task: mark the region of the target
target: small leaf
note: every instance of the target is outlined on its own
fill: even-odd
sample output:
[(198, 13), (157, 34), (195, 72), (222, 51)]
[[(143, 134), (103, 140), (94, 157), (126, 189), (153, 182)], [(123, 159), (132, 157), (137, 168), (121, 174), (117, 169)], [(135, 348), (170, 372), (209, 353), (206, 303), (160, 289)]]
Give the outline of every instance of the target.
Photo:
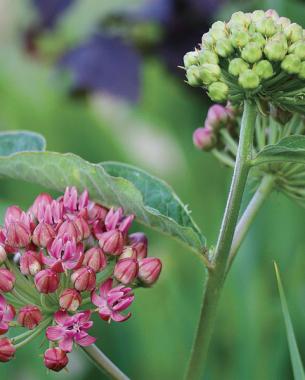
[(8, 156), (14, 154), (18, 152), (27, 151), (43, 151), (46, 145), (44, 137), (41, 135), (36, 133), (25, 131), (18, 131), (14, 132), (0, 132), (0, 156)]
[(281, 302), (283, 315), (284, 317), (286, 331), (289, 348), (294, 377), (295, 380), (304, 380), (305, 378), (304, 370), (302, 362), (296, 340), (292, 323), (290, 316), (286, 299), (281, 279), (278, 267), (274, 261), (275, 270)]
[(274, 145), (269, 145), (264, 148), (256, 157), (252, 162), (252, 166), (271, 163), (282, 162), (289, 162), (305, 164), (305, 136), (295, 135), (284, 138)]
[[(122, 207), (127, 214), (135, 214), (139, 222), (172, 236), (183, 242), (196, 252), (201, 253), (206, 241), (192, 220), (187, 209), (172, 190), (163, 182), (138, 169), (127, 166), (112, 163), (92, 164), (73, 154), (63, 154), (52, 152), (25, 152), (15, 154), (9, 157), (0, 157), (0, 175), (35, 183), (63, 192), (66, 186), (76, 186), (80, 191), (87, 188), (92, 198), (108, 207)], [(104, 166), (111, 174), (115, 174), (115, 177), (106, 173)]]

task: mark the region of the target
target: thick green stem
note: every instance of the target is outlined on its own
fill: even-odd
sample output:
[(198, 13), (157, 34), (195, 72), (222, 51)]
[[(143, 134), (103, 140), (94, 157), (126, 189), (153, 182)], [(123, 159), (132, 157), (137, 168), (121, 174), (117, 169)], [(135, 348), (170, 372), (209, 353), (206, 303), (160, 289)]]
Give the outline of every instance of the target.
[(197, 380), (202, 379), (209, 345), (214, 325), (218, 305), (225, 277), (227, 262), (237, 222), (241, 204), (251, 162), (252, 152), (253, 136), (257, 110), (255, 104), (250, 101), (245, 101), (243, 116), (241, 124), (239, 144), (234, 171), (229, 194), (225, 211), (213, 259), (215, 266), (213, 270), (210, 270), (206, 284), (205, 293), (201, 310), (199, 322), (186, 378), (189, 380)]
[(109, 379), (118, 380), (129, 380), (129, 378), (113, 363), (111, 361), (96, 345), (93, 345), (85, 347), (81, 347), (86, 354), (89, 358), (96, 366), (97, 368), (107, 375)]
[(254, 195), (248, 205), (242, 216), (239, 221), (235, 231), (230, 253), (228, 260), (226, 272), (228, 272), (239, 249), (244, 239), (247, 234), (252, 223), (258, 212), (262, 206), (265, 200), (271, 192), (273, 188), (274, 184), (274, 177), (270, 175), (266, 175), (262, 180)]

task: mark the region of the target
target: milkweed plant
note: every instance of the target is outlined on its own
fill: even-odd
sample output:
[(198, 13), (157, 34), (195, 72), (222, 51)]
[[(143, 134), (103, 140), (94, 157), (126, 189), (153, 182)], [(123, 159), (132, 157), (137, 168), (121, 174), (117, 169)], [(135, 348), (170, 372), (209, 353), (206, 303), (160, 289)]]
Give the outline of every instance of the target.
[[(258, 211), (272, 190), (282, 191), (301, 205), (305, 205), (305, 110), (305, 32), (302, 27), (272, 10), (264, 11), (259, 10), (252, 13), (237, 12), (233, 14), (228, 22), (216, 21), (195, 49), (185, 54), (183, 66), (189, 86), (202, 88), (215, 103), (209, 109), (203, 126), (194, 131), (193, 142), (198, 149), (213, 155), (224, 165), (232, 169), (233, 175), (222, 222), (216, 244), (207, 244), (204, 236), (191, 217), (188, 209), (166, 183), (135, 167), (113, 162), (92, 164), (73, 154), (63, 154), (46, 151), (43, 137), (29, 132), (1, 133), (0, 138), (0, 176), (38, 183), (59, 193), (55, 198), (47, 192), (40, 194), (26, 210), (14, 205), (7, 208), (0, 234), (0, 362), (7, 362), (18, 356), (18, 350), (38, 336), (43, 337), (42, 362), (49, 370), (59, 371), (68, 366), (70, 353), (77, 347), (82, 348), (91, 360), (112, 379), (129, 379), (95, 344), (96, 338), (91, 331), (94, 314), (98, 316), (94, 323), (122, 323), (132, 316), (130, 310), (138, 287), (146, 288), (148, 297), (161, 272), (162, 264), (161, 259), (148, 256), (148, 238), (143, 232), (129, 232), (134, 220), (167, 234), (180, 241), (199, 257), (207, 275), (199, 320), (185, 378), (189, 380), (203, 379), (206, 359), (218, 305), (226, 277), (237, 253)], [(244, 211), (240, 209), (247, 182), (251, 180), (257, 189)]]

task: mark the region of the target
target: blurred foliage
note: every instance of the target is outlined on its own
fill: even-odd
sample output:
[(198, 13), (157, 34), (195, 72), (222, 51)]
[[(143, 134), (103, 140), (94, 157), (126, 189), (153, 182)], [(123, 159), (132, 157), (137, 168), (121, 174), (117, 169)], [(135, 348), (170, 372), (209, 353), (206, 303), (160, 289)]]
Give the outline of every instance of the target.
[[(25, 53), (22, 44), (22, 34), (26, 24), (35, 17), (30, 1), (20, 1), (13, 5), (9, 0), (0, 0), (0, 23), (1, 27), (0, 46), (0, 130), (26, 129), (44, 134), (47, 140), (48, 149), (63, 152), (73, 152), (92, 162), (115, 160), (137, 165), (167, 180), (193, 212), (193, 216), (211, 243), (215, 241), (225, 203), (231, 171), (222, 167), (210, 156), (197, 151), (192, 147), (191, 132), (203, 122), (209, 102), (205, 96), (190, 90), (181, 80), (171, 75), (156, 57), (145, 58), (142, 68), (142, 95), (138, 104), (129, 107), (114, 99), (107, 99), (101, 94), (78, 98), (68, 96), (66, 90), (69, 78), (58, 77), (50, 61), (36, 60)], [(210, 353), (206, 379), (237, 379), (284, 379), (293, 378), (272, 263), (275, 258), (280, 265), (301, 354), (305, 359), (304, 300), (305, 291), (304, 270), (305, 266), (304, 211), (284, 197), (274, 194), (260, 213), (233, 267), (223, 294)], [(96, 319), (95, 332), (99, 338), (99, 345), (133, 380), (182, 379), (187, 362), (198, 315), (205, 276), (197, 257), (169, 239), (151, 231), (147, 231), (150, 241), (150, 254), (163, 258), (164, 266), (163, 273), (158, 284), (150, 290), (138, 290), (133, 308), (133, 317), (125, 324), (108, 324)], [(104, 378), (78, 351), (72, 358), (69, 373), (48, 374), (41, 364), (40, 338), (29, 347), (22, 349), (15, 360), (0, 367), (0, 379), (38, 380), (61, 378), (79, 380)], [(304, 25), (304, 3), (296, 0), (264, 1), (230, 1), (218, 11), (224, 16), (235, 10), (274, 7), (285, 15)], [(26, 207), (41, 188), (21, 182), (1, 179), (1, 212), (12, 202)], [(86, 2), (87, 6), (84, 11), (74, 10), (69, 24), (76, 39), (95, 21), (96, 8), (90, 8), (90, 2)], [(110, 6), (119, 2), (104, 0)], [(67, 30), (68, 26), (62, 25), (60, 30)]]

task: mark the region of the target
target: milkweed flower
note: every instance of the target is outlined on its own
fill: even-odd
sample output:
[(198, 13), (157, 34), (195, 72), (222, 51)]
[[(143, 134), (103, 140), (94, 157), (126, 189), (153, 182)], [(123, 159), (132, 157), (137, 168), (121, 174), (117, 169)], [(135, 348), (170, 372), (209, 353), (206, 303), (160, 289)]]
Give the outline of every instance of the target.
[[(40, 194), (26, 212), (16, 206), (9, 207), (5, 215), (4, 226), (0, 228), (0, 293), (0, 328), (0, 336), (10, 332), (10, 339), (5, 336), (0, 338), (0, 362), (6, 362), (12, 359), (18, 349), (43, 331), (50, 346), (44, 353), (44, 365), (54, 371), (59, 371), (67, 366), (69, 360), (68, 355), (75, 345), (86, 346), (93, 344), (96, 338), (88, 333), (93, 325), (92, 315), (97, 312), (103, 320), (122, 322), (130, 317), (132, 313), (122, 314), (134, 301), (133, 288), (144, 286), (139, 270), (141, 260), (147, 258), (147, 237), (140, 232), (129, 235), (129, 230), (134, 219), (134, 215), (125, 215), (123, 209), (107, 208), (91, 200), (86, 189), (80, 195), (75, 187), (66, 188), (64, 195), (56, 199), (45, 193)], [(28, 332), (14, 337), (11, 331), (16, 326), (26, 328)]]

